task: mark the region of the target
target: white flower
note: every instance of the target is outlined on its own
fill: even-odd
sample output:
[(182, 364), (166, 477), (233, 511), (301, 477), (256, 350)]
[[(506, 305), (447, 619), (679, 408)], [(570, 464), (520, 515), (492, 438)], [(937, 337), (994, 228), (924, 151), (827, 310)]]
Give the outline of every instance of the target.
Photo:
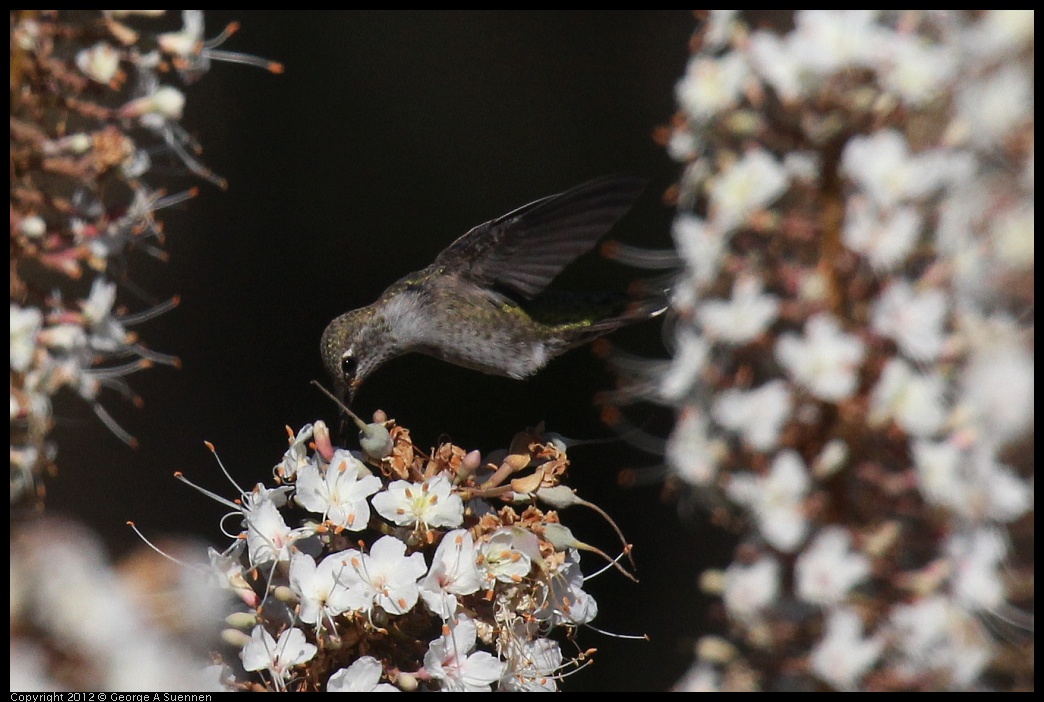
[(116, 294), (116, 284), (97, 276), (92, 284), (88, 299), (82, 303), (83, 314), (86, 321), (92, 326), (100, 324), (111, 315), (112, 308), (115, 302)]
[(211, 61), (223, 61), (259, 67), (274, 73), (282, 73), (282, 65), (249, 55), (217, 49), (232, 33), (227, 29), (214, 38), (208, 40), (204, 39), (204, 13), (199, 10), (182, 10), (183, 28), (179, 31), (159, 34), (156, 38), (160, 50), (174, 59), (172, 62), (185, 82), (193, 82), (209, 69)]
[(475, 623), (462, 615), (457, 620), (454, 626), (441, 637), (431, 642), (424, 659), (424, 668), (431, 677), (439, 681), (441, 690), (449, 692), (490, 692), (492, 684), (500, 680), (506, 670), (507, 664), (486, 651), (472, 652), (476, 647), (477, 631)]
[(119, 69), (120, 55), (116, 49), (106, 42), (99, 42), (91, 47), (78, 52), (75, 58), (75, 62), (78, 69), (91, 80), (104, 85), (108, 85), (116, 75)]
[(749, 59), (754, 69), (768, 85), (773, 88), (782, 102), (791, 102), (801, 97), (804, 90), (801, 67), (796, 56), (790, 51), (788, 46), (779, 36), (769, 31), (757, 31), (751, 35), (748, 47)]
[(456, 612), (457, 602), (456, 595), (467, 595), (475, 592), (481, 587), (482, 579), (476, 565), (478, 553), (475, 548), (471, 534), (468, 530), (460, 529), (451, 531), (444, 535), (435, 553), (428, 574), (420, 584), (420, 595), (430, 610), (444, 620), (450, 620)]
[(314, 427), (309, 423), (304, 426), (290, 442), (290, 446), (284, 454), (282, 461), (274, 467), (273, 472), (283, 479), (293, 479), (299, 470), (311, 462), (308, 453), (308, 442), (312, 439)]
[(400, 526), (412, 526), (418, 529), (459, 526), (463, 519), (463, 503), (461, 498), (453, 489), (452, 483), (446, 474), (441, 473), (421, 483), (413, 483), (403, 480), (394, 481), (386, 490), (372, 497), (373, 507), (385, 518)]
[(145, 127), (152, 128), (159, 127), (168, 120), (175, 121), (181, 118), (185, 102), (184, 94), (176, 88), (169, 86), (159, 86), (151, 93), (130, 101), (120, 108), (119, 113), (122, 117), (138, 118)]
[(44, 630), (59, 634), (62, 640), (73, 645), (74, 650), (95, 651), (114, 651), (127, 640), (138, 640), (141, 627), (140, 610), (130, 605), (132, 596), (108, 562), (103, 546), (85, 527), (54, 521), (43, 520), (11, 542), (11, 596), (12, 618), (19, 610), (36, 609), (33, 618)]
[(1005, 601), (1005, 587), (1000, 568), (1008, 551), (1005, 533), (993, 528), (980, 528), (972, 532), (955, 534), (948, 539), (945, 549), (952, 563), (951, 589), (957, 603), (970, 611), (996, 611)]
[(988, 237), (998, 261), (1011, 268), (1032, 272), (1034, 264), (1035, 228), (1035, 216), (1033, 201), (1024, 201), (1005, 211), (989, 222), (990, 230)]
[(816, 184), (822, 173), (822, 157), (814, 151), (790, 151), (784, 155), (783, 165), (788, 174), (795, 180)]
[[(32, 239), (37, 239), (43, 236), (47, 230), (47, 224), (45, 220), (38, 215), (30, 215), (23, 218), (18, 226), (18, 231), (23, 235)], [(77, 145), (82, 145), (82, 142), (77, 143), (79, 138), (86, 139), (88, 149), (90, 146), (90, 138), (82, 134), (78, 134), (63, 138), (69, 140), (70, 150), (77, 152), (73, 147)], [(80, 149), (78, 152), (81, 153), (87, 149)], [(57, 142), (45, 142), (45, 144), (52, 144)]]
[[(107, 675), (105, 684), (116, 690), (190, 690), (194, 692), (223, 692), (227, 691), (215, 675), (207, 675), (201, 660), (174, 645), (171, 637), (155, 632), (148, 634), (143, 633), (150, 627), (143, 622), (138, 630), (129, 638), (119, 641), (115, 647), (104, 654), (105, 662), (101, 664)], [(89, 651), (87, 656), (98, 655), (98, 651)]]
[(852, 587), (865, 580), (870, 575), (870, 560), (865, 554), (850, 551), (851, 535), (847, 529), (837, 526), (825, 527), (798, 557), (795, 564), (796, 589), (799, 596), (806, 601), (819, 605), (834, 605), (844, 599)]
[(684, 276), (680, 276), (678, 280), (671, 287), (669, 294), (669, 302), (673, 311), (683, 316), (689, 316), (695, 308), (699, 293), (700, 283), (690, 277)]
[(527, 640), (512, 636), (506, 654), (507, 668), (499, 687), (500, 691), (525, 692), (553, 692), (558, 689), (555, 676), (562, 663), (563, 657), (558, 643), (552, 639), (542, 638)]
[(551, 627), (563, 624), (573, 626), (585, 624), (591, 621), (597, 616), (598, 610), (597, 604), (593, 597), (583, 589), (585, 579), (581, 570), (579, 552), (575, 549), (569, 549), (566, 560), (558, 567), (548, 574), (550, 590), (546, 603), (535, 615), (536, 619), (548, 622)]
[(959, 515), (978, 523), (987, 519), (1002, 522), (1010, 522), (1022, 516), (1032, 507), (1032, 489), (1009, 468), (998, 463), (989, 444), (980, 444), (968, 451), (963, 451), (952, 441), (935, 442), (922, 440), (913, 442), (912, 450), (921, 492), (929, 503), (945, 507)]
[[(972, 355), (962, 371), (960, 382), (961, 391), (960, 403), (971, 415), (975, 425), (983, 435), (999, 445), (1020, 437), (1032, 429), (1034, 414), (1034, 355), (1018, 340), (1016, 326), (1008, 320), (989, 320), (971, 333)], [(964, 321), (965, 330), (969, 327), (969, 320)]]
[(908, 433), (920, 437), (929, 437), (942, 429), (947, 417), (947, 409), (945, 401), (945, 381), (939, 373), (922, 374), (916, 372), (903, 360), (892, 358), (885, 367), (871, 397), (869, 419), (872, 424), (879, 424), (891, 418)]
[(388, 683), (379, 683), (380, 678), (383, 673), (383, 667), (378, 660), (370, 656), (362, 656), (352, 663), (349, 667), (340, 669), (330, 676), (327, 686), (327, 692), (402, 692), (398, 688)]
[(940, 595), (921, 599), (911, 604), (899, 604), (893, 608), (890, 619), (894, 640), (903, 657), (901, 669), (913, 680), (927, 673), (940, 671), (950, 674), (950, 687), (965, 688), (977, 679), (993, 657), (989, 640), (975, 616), (959, 607), (948, 597)]
[(842, 235), (845, 246), (866, 258), (876, 271), (889, 271), (904, 263), (920, 237), (922, 225), (922, 216), (913, 207), (899, 207), (883, 213), (864, 198), (849, 198)]
[(723, 427), (740, 434), (744, 441), (757, 451), (768, 452), (776, 447), (782, 427), (790, 416), (792, 405), (790, 392), (785, 381), (773, 380), (753, 390), (745, 391), (732, 389), (721, 392), (715, 400), (712, 410), (713, 419)]
[(744, 154), (742, 158), (718, 174), (708, 187), (712, 223), (722, 232), (728, 232), (744, 224), (750, 215), (770, 204), (786, 191), (789, 179), (787, 172), (775, 157), (763, 149), (751, 149)]
[(958, 57), (954, 46), (946, 44), (927, 44), (923, 37), (908, 34), (890, 33), (884, 48), (888, 56), (886, 66), (881, 72), (881, 81), (883, 86), (914, 107), (921, 106), (939, 95), (953, 79), (956, 73)]
[(704, 47), (718, 49), (726, 47), (731, 40), (739, 14), (739, 10), (731, 9), (729, 10), (710, 10), (706, 23), (706, 31), (704, 35)]
[(348, 599), (351, 608), (370, 613), (375, 605), (394, 615), (403, 614), (413, 608), (419, 596), (417, 581), (427, 570), (422, 553), (416, 552), (407, 557), (405, 544), (392, 536), (383, 536), (373, 544), (368, 554), (353, 549), (344, 552), (345, 567), (338, 572), (338, 578), (349, 588)]
[(855, 391), (858, 379), (857, 374), (865, 353), (864, 344), (857, 336), (843, 333), (836, 319), (829, 314), (821, 313), (813, 316), (806, 322), (804, 339), (792, 334), (783, 334), (776, 343), (776, 357), (796, 382), (805, 387), (818, 398), (829, 401), (837, 401), (847, 398)]
[(250, 564), (254, 567), (275, 561), (281, 562), (288, 561), (290, 557), (289, 547), (294, 541), (312, 532), (307, 528), (292, 529), (286, 524), (278, 508), (286, 502), (286, 492), (289, 488), (270, 490), (265, 489), (259, 484), (255, 492), (246, 494), (243, 501), (243, 516), (247, 532), (247, 540)]
[(360, 531), (367, 527), (370, 517), (370, 507), (365, 498), (381, 490), (382, 484), (380, 478), (372, 475), (364, 465), (344, 449), (337, 449), (326, 469), (321, 469), (317, 462), (310, 462), (300, 468), (296, 484), (295, 501), (309, 511), (323, 514), (325, 519), (336, 525), (352, 531)]
[(299, 619), (320, 628), (326, 622), (332, 622), (332, 618), (348, 610), (351, 604), (347, 588), (337, 577), (345, 567), (348, 551), (328, 555), (317, 567), (313, 558), (305, 553), (297, 552), (292, 555), (289, 574), (289, 584), (292, 591), (297, 594), (300, 601)]
[(716, 227), (710, 226), (702, 219), (690, 214), (679, 214), (675, 219), (672, 226), (672, 235), (679, 253), (685, 262), (688, 270), (697, 285), (705, 284), (713, 279), (717, 274), (725, 241), (721, 233)]
[(241, 556), (246, 547), (245, 541), (237, 540), (223, 553), (208, 547), (209, 574), (211, 581), (216, 583), (218, 587), (232, 591), (250, 607), (256, 607), (260, 600), (245, 577)]
[(802, 10), (795, 15), (795, 30), (788, 36), (789, 52), (805, 71), (822, 76), (850, 67), (869, 66), (878, 54), (881, 29), (876, 23), (878, 12), (868, 10)]
[(715, 666), (701, 661), (692, 666), (672, 688), (672, 692), (722, 692), (721, 674)]
[(984, 212), (996, 206), (991, 203), (991, 195), (980, 187), (970, 187), (953, 188), (947, 192), (938, 205), (937, 212), (938, 221), (934, 229), (934, 247), (939, 254), (953, 261), (958, 274), (963, 274), (965, 270), (980, 265), (985, 257), (978, 239), (978, 233), (984, 226)]
[(89, 341), (92, 348), (100, 351), (115, 352), (127, 343), (128, 333), (112, 313), (112, 308), (115, 303), (116, 285), (99, 277), (94, 280), (87, 300), (82, 303), (84, 319), (90, 329)]
[(277, 508), (281, 508), (286, 505), (293, 490), (292, 486), (282, 486), (274, 488), (267, 488), (261, 483), (257, 483), (252, 491), (245, 493), (241, 496), (242, 504), (242, 509), (247, 512), (255, 509), (266, 503), (270, 503)]
[(1001, 522), (1011, 522), (1021, 517), (1033, 508), (1033, 485), (1019, 477), (1011, 468), (997, 462), (994, 454), (983, 446), (975, 455), (976, 464), (975, 473), (979, 483), (972, 487), (980, 489), (972, 491), (965, 503), (966, 507), (964, 514), (978, 520), (985, 518)]
[(987, 75), (981, 79), (963, 83), (957, 97), (957, 114), (963, 128), (974, 143), (986, 147), (1002, 143), (1016, 128), (1033, 119), (1034, 80), (1027, 68), (1016, 65), (1007, 65)]
[(1035, 13), (1031, 8), (1021, 10), (987, 10), (978, 23), (964, 32), (964, 48), (970, 54), (992, 62), (1002, 60), (1011, 55), (1017, 54), (1034, 41)]
[(945, 325), (947, 317), (947, 298), (943, 291), (933, 287), (918, 293), (906, 280), (899, 280), (888, 286), (874, 305), (871, 322), (874, 331), (895, 341), (903, 353), (912, 360), (926, 362), (935, 360), (942, 351), (945, 340)]
[(88, 336), (80, 324), (60, 323), (47, 326), (38, 332), (36, 339), (50, 351), (68, 354), (84, 350), (88, 343)]
[(666, 456), (668, 462), (680, 478), (693, 485), (709, 485), (717, 476), (719, 462), (726, 449), (720, 440), (711, 438), (709, 431), (709, 424), (704, 414), (695, 408), (689, 407), (680, 413), (667, 445)]
[(277, 688), (282, 689), (283, 683), (291, 678), (291, 668), (311, 660), (318, 650), (315, 645), (307, 643), (304, 632), (296, 628), (288, 628), (281, 633), (277, 642), (262, 624), (257, 624), (252, 631), (250, 640), (240, 653), (245, 671), (267, 670), (275, 681)]
[(812, 467), (812, 473), (816, 478), (823, 479), (830, 477), (848, 462), (849, 454), (849, 446), (843, 439), (833, 439), (826, 444), (814, 461)]
[(731, 499), (750, 508), (757, 520), (760, 532), (771, 545), (784, 552), (793, 552), (804, 538), (809, 527), (803, 511), (803, 503), (810, 486), (810, 481), (806, 467), (800, 456), (793, 450), (788, 449), (779, 452), (773, 460), (770, 474), (760, 477), (743, 473), (734, 474), (728, 486), (728, 494)]
[(502, 527), (495, 532), (485, 541), (479, 545), (479, 567), (488, 581), (498, 580), (507, 583), (518, 582), (529, 573), (534, 561), (540, 559), (538, 538), (531, 532), (517, 527)]
[(689, 328), (682, 328), (676, 337), (677, 347), (668, 368), (659, 379), (659, 395), (667, 401), (678, 401), (687, 395), (697, 381), (706, 363), (710, 349), (706, 340)]
[(694, 157), (697, 153), (701, 144), (695, 133), (683, 128), (672, 130), (666, 148), (669, 157), (673, 160), (679, 162), (684, 162)]
[(10, 369), (17, 372), (23, 372), (29, 368), (36, 346), (36, 337), (41, 328), (43, 317), (40, 310), (32, 307), (23, 308), (11, 302), (10, 309)]
[(932, 504), (952, 508), (962, 502), (965, 494), (966, 486), (958, 469), (961, 462), (961, 450), (956, 444), (948, 440), (937, 442), (926, 440), (917, 440), (912, 443), (911, 449), (918, 476), (918, 486), (926, 501)]
[(861, 678), (878, 660), (884, 648), (884, 642), (880, 637), (864, 638), (862, 620), (854, 609), (846, 607), (840, 607), (831, 611), (827, 620), (825, 635), (812, 651), (809, 660), (813, 672), (820, 678), (838, 689), (847, 690), (854, 689)]
[(910, 154), (906, 140), (900, 132), (892, 130), (882, 130), (871, 135), (854, 137), (846, 144), (842, 156), (842, 171), (881, 208), (887, 211), (902, 203), (923, 198), (963, 173), (962, 168), (955, 169), (959, 162), (963, 163), (960, 156), (942, 151), (930, 151), (914, 155)]
[(203, 12), (198, 10), (182, 10), (183, 27), (181, 31), (162, 33), (156, 37), (157, 45), (165, 52), (184, 59), (189, 59), (201, 51), (204, 28), (204, 19)]
[(730, 344), (741, 344), (752, 341), (768, 328), (778, 315), (779, 300), (776, 296), (762, 293), (763, 283), (756, 275), (743, 275), (736, 278), (730, 300), (710, 300), (699, 306), (697, 317), (703, 328), (704, 333), (714, 339)]
[(762, 610), (774, 603), (778, 596), (780, 584), (780, 574), (779, 563), (771, 556), (763, 556), (754, 563), (749, 565), (734, 562), (726, 569), (724, 590), (722, 595), (724, 604), (730, 616), (750, 624), (760, 620)]
[(676, 86), (676, 97), (682, 108), (697, 125), (707, 122), (719, 113), (736, 106), (742, 96), (745, 84), (749, 77), (749, 69), (743, 56), (737, 53), (727, 53), (721, 59), (697, 56), (691, 59), (687, 68), (686, 74)]

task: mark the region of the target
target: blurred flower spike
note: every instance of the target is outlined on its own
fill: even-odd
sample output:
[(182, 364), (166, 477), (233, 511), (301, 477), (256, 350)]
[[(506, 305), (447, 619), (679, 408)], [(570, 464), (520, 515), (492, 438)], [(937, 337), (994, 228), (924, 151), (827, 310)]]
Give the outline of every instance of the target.
[[(1034, 17), (1032, 11), (809, 11), (744, 14), (718, 11), (700, 14), (688, 69), (677, 85), (678, 114), (656, 135), (684, 171), (665, 199), (679, 208), (673, 234), (682, 264), (673, 286), (672, 362), (620, 363), (627, 380), (615, 400), (650, 399), (673, 408), (678, 419), (666, 449), (674, 489), (687, 492), (736, 529), (738, 542), (731, 566), (701, 578), (705, 591), (720, 596), (718, 635), (706, 637), (679, 689), (1033, 689), (1033, 563)], [(665, 259), (663, 252), (629, 250), (623, 258), (648, 268)]]
[(181, 32), (160, 32), (164, 11), (107, 11), (103, 12), (11, 11), (10, 227), (11, 409), (11, 502), (30, 504), (43, 497), (42, 477), (52, 470), (56, 449), (49, 437), (52, 426), (52, 398), (64, 388), (79, 396), (117, 437), (130, 445), (136, 442), (103, 405), (103, 395), (114, 393), (141, 404), (125, 379), (132, 373), (155, 364), (177, 365), (177, 358), (149, 349), (130, 328), (176, 306), (178, 298), (158, 302), (130, 278), (129, 253), (135, 250), (164, 261), (163, 228), (155, 213), (195, 196), (195, 186), (173, 191), (173, 173), (193, 174), (220, 185), (225, 182), (197, 160), (199, 146), (179, 123), (187, 100), (176, 78), (186, 82), (200, 77), (214, 59), (254, 64), (279, 73), (279, 64), (214, 49), (235, 30), (232, 26), (213, 40), (204, 40), (201, 11), (184, 11)]

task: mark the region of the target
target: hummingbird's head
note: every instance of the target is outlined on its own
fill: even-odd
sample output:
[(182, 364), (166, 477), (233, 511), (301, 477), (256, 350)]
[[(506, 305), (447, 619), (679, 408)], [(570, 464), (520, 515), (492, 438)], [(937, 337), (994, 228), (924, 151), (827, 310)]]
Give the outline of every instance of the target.
[(371, 306), (346, 313), (333, 320), (326, 328), (322, 336), (321, 347), (324, 364), (335, 386), (338, 395), (349, 405), (357, 389), (365, 379), (383, 360), (383, 355), (375, 344), (379, 344), (380, 339), (374, 327), (374, 311)]

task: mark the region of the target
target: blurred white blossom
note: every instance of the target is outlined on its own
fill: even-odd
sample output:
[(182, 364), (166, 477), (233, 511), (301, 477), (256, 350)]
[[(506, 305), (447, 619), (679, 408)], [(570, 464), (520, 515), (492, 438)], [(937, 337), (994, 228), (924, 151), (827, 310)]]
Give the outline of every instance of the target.
[[(661, 143), (687, 145), (667, 152), (683, 164), (678, 184), (666, 194), (679, 205), (672, 234), (682, 267), (673, 282), (669, 348), (675, 358), (629, 374), (625, 366), (620, 402), (651, 398), (674, 409), (676, 422), (663, 452), (679, 484), (738, 540), (731, 565), (699, 578), (705, 592), (720, 597), (721, 636), (729, 640), (728, 656), (702, 647), (679, 689), (897, 690), (1032, 689), (1033, 507), (1034, 13), (1027, 11), (807, 10), (760, 13), (700, 13), (688, 70), (677, 86), (678, 108)], [(628, 389), (628, 384), (661, 388), (660, 393)]]

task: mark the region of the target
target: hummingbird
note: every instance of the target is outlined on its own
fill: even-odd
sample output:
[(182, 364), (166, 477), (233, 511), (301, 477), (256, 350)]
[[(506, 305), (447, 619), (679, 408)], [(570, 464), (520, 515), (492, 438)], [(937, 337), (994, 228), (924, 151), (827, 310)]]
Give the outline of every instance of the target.
[(544, 290), (564, 267), (591, 249), (627, 212), (645, 188), (645, 181), (631, 176), (607, 176), (530, 203), (469, 230), (441, 252), (429, 266), (395, 281), (373, 304), (342, 314), (327, 325), (322, 337), (321, 350), (325, 366), (341, 396), (350, 404), (356, 390), (380, 365), (394, 357), (411, 352), (425, 353), (456, 365), (494, 375), (521, 379), (536, 373), (554, 357), (623, 326), (650, 318), (666, 309), (665, 296), (636, 301), (621, 294), (574, 295)]

